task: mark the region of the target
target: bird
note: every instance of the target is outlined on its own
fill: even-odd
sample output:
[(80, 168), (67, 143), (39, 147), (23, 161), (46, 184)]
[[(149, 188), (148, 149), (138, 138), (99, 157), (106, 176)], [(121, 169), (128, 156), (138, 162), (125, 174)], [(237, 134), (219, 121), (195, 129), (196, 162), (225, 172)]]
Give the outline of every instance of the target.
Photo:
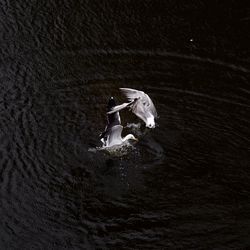
[(151, 99), (147, 94), (142, 91), (136, 90), (137, 89), (125, 88), (120, 88), (121, 92), (126, 96), (129, 102), (121, 104), (122, 105), (113, 106), (106, 114), (110, 115), (119, 111), (126, 108), (129, 108), (134, 114), (145, 122), (146, 127), (151, 128), (155, 128), (155, 119), (159, 117), (158, 116), (156, 109)]
[[(121, 120), (120, 116), (119, 111), (115, 112), (111, 113), (113, 114), (107, 114), (107, 124), (104, 131), (100, 135), (100, 139), (102, 143), (105, 148), (123, 144), (123, 143), (131, 140), (138, 141), (138, 140), (133, 134), (129, 134), (124, 137), (122, 137), (122, 133), (123, 127), (121, 124)], [(116, 106), (116, 103), (113, 97), (110, 97), (107, 108), (109, 112), (110, 111)]]

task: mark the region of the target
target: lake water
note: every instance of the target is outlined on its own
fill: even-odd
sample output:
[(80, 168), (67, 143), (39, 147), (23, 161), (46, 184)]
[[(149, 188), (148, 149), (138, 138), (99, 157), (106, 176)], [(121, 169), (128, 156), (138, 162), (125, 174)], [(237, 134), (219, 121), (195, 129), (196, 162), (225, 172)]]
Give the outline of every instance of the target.
[[(54, 1), (2, 1), (0, 11), (0, 78), (0, 222), (0, 249), (188, 249), (250, 249), (250, 83), (250, 34), (250, 10), (245, 2), (193, 1), (110, 1)], [(101, 145), (97, 136), (105, 128), (107, 102), (110, 96), (116, 97), (118, 104), (126, 100), (119, 92), (119, 87), (129, 87), (145, 91), (153, 99), (159, 115), (157, 128), (139, 135), (139, 142), (126, 155), (118, 156), (88, 150)], [(141, 121), (125, 110), (121, 114), (122, 124)], [(132, 130), (126, 128), (124, 135)]]

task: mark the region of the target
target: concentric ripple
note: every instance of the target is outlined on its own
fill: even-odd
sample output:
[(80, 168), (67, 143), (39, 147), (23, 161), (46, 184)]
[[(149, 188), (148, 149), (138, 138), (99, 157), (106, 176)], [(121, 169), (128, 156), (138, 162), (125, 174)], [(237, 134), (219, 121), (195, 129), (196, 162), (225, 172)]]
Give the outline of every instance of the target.
[[(0, 249), (207, 249), (247, 249), (249, 245), (249, 193), (250, 92), (249, 41), (248, 15), (246, 6), (230, 1), (226, 4), (210, 1), (200, 1), (196, 3), (177, 3), (173, 1), (67, 1), (57, 2), (52, 0), (44, 2), (24, 1), (2, 1), (0, 11), (1, 34), (0, 39), (0, 87)], [(115, 155), (88, 151), (101, 145), (98, 136), (105, 127), (107, 99), (113, 95), (119, 104), (126, 100), (119, 91), (119, 87), (129, 87), (142, 90), (150, 95), (160, 116), (155, 129), (147, 130), (140, 120), (128, 111), (121, 111), (123, 133), (134, 133), (140, 140), (125, 154)]]

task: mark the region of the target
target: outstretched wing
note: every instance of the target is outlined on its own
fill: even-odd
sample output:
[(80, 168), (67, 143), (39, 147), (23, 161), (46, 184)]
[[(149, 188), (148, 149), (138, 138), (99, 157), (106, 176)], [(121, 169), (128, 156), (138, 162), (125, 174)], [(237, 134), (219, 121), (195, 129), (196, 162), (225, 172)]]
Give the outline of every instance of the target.
[(139, 100), (132, 106), (132, 111), (135, 115), (141, 119), (146, 123), (147, 121), (147, 113), (145, 111), (144, 107)]
[(142, 98), (144, 98), (142, 97), (146, 94), (142, 91), (139, 91), (134, 89), (128, 88), (120, 88), (121, 92), (126, 96), (129, 101), (131, 101), (135, 99)]
[(112, 146), (116, 144), (120, 144), (122, 143), (122, 139), (121, 135), (123, 128), (123, 126), (119, 125), (117, 125), (110, 128), (107, 138), (107, 145), (105, 146)]
[(126, 108), (126, 107), (130, 105), (130, 103), (123, 103), (123, 104), (115, 106), (116, 107), (113, 107), (111, 111), (107, 112), (108, 115), (112, 114)]
[[(103, 140), (106, 141), (111, 128), (116, 125), (120, 125), (121, 124), (121, 120), (120, 117), (119, 112), (114, 112), (111, 114), (107, 114), (107, 124), (104, 131), (99, 135), (100, 140), (101, 139), (105, 139)], [(115, 105), (115, 101), (113, 97), (112, 96), (109, 100), (108, 105), (108, 111), (112, 110)]]
[(107, 114), (112, 114), (128, 107), (132, 105), (136, 100), (132, 100), (132, 101), (128, 103), (124, 103), (120, 105), (118, 105), (112, 108), (112, 110), (107, 112)]
[[(138, 113), (141, 114), (141, 112), (145, 112), (147, 110), (155, 116), (153, 117), (158, 117), (156, 109), (151, 99), (147, 94), (142, 91), (137, 90), (129, 88), (120, 88), (121, 91), (128, 99), (130, 101), (137, 99), (138, 99), (137, 108), (134, 109), (134, 111), (135, 115), (138, 109)], [(144, 106), (144, 108), (140, 107), (139, 108), (139, 103)], [(141, 117), (141, 115), (137, 115), (140, 117)]]
[(152, 100), (151, 99), (146, 93), (145, 95), (145, 99), (144, 106), (153, 114), (156, 119), (158, 116), (157, 112)]

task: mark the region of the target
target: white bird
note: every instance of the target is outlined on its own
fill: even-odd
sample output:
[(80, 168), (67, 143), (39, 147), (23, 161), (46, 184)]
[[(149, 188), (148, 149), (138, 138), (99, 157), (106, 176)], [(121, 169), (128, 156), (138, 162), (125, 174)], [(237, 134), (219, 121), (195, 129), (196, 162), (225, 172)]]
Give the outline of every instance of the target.
[[(118, 111), (116, 112), (112, 112), (112, 114), (107, 114), (107, 124), (105, 130), (100, 136), (101, 142), (103, 143), (103, 147), (111, 147), (116, 145), (120, 145), (129, 140), (133, 140), (138, 141), (132, 134), (128, 134), (123, 139), (121, 135), (122, 134), (123, 126), (121, 125), (121, 121), (120, 116)], [(115, 107), (115, 101), (113, 97), (112, 96), (109, 100), (108, 105), (108, 111), (112, 110), (113, 107)]]
[(145, 122), (146, 126), (147, 127), (151, 128), (155, 128), (155, 119), (158, 117), (156, 109), (151, 99), (147, 94), (142, 91), (140, 91), (135, 89), (127, 88), (120, 88), (121, 92), (126, 96), (129, 102), (130, 103), (124, 103), (120, 105), (112, 107), (110, 111), (107, 112), (107, 114), (112, 114), (121, 110), (125, 108), (129, 107), (133, 113)]

